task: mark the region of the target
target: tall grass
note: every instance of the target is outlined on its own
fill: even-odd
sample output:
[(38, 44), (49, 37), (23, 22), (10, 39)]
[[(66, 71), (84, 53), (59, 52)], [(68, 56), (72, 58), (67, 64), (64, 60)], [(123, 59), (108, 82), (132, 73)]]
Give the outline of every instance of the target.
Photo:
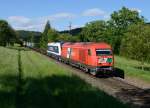
[(55, 63), (46, 57), (35, 52), (26, 50), (22, 50), (19, 55), (18, 47), (16, 51), (16, 49), (8, 49), (1, 47), (0, 48), (0, 108), (90, 108), (94, 107), (99, 108), (127, 108), (128, 106), (123, 104), (116, 99), (95, 88), (92, 87), (88, 84), (77, 77), (72, 75), (69, 69), (66, 69), (66, 68)]
[(0, 74), (4, 74), (2, 75), (6, 74), (4, 75), (10, 74), (8, 75), (12, 74), (11, 75), (17, 74), (18, 67), (18, 63), (17, 58), (18, 60), (18, 54), (17, 50), (13, 50), (1, 47), (0, 48)]
[(1, 47), (0, 48), (0, 108), (15, 108), (15, 98), (17, 81), (18, 69), (18, 52), (15, 50), (8, 49)]
[(141, 65), (141, 63), (139, 61), (133, 60), (118, 56), (115, 56), (115, 66), (123, 70), (124, 70), (126, 76), (129, 76), (138, 78), (148, 82), (150, 82), (150, 64), (146, 63), (145, 62), (145, 66), (147, 70), (144, 70), (140, 69)]
[(67, 72), (70, 70), (63, 68), (63, 67), (59, 65), (54, 63), (54, 62), (42, 55), (41, 55), (38, 53), (31, 51), (22, 51), (21, 54), (22, 63), (23, 67), (23, 71), (25, 72), (24, 77), (41, 77), (53, 75), (70, 75), (70, 72)]
[(77, 77), (72, 75), (70, 71), (64, 67), (60, 66), (59, 64), (55, 63), (46, 57), (37, 53), (30, 51), (22, 51), (21, 53), (22, 57), (23, 75), (24, 84), (23, 87), (22, 104), (22, 108), (28, 108), (26, 107), (37, 108), (50, 108), (48, 107), (55, 108), (90, 108), (94, 107), (101, 108), (127, 108), (127, 106), (123, 104), (116, 99), (110, 96), (109, 96), (103, 92), (98, 90), (97, 89), (92, 87)]

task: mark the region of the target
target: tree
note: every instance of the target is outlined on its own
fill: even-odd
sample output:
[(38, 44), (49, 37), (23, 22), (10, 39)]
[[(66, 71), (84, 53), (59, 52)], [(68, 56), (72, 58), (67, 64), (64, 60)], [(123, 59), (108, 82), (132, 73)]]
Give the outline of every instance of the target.
[(44, 32), (42, 34), (40, 41), (40, 47), (43, 48), (47, 48), (48, 39), (48, 35), (47, 35), (50, 28), (51, 30), (51, 27), (49, 22), (48, 20), (45, 26)]
[(3, 20), (0, 20), (0, 45), (4, 46), (8, 45), (12, 45), (16, 42), (18, 38), (16, 33), (15, 30), (13, 30), (9, 24), (7, 24), (9, 23)]
[(100, 41), (104, 41), (105, 36), (104, 38), (104, 32), (106, 29), (106, 22), (104, 21), (92, 21), (94, 22), (87, 23), (83, 29), (80, 36), (80, 40), (84, 42), (92, 41), (96, 42)]
[(142, 65), (142, 70), (143, 68), (144, 62), (148, 60), (150, 60), (150, 49), (149, 51), (150, 47), (150, 26), (146, 25), (142, 23), (138, 23), (140, 24), (135, 24), (130, 26), (125, 34), (125, 36), (122, 41), (121, 47), (121, 51), (120, 53), (125, 56), (134, 59), (141, 61)]
[(68, 33), (61, 33), (60, 35), (59, 33), (58, 39), (57, 37), (58, 41), (69, 42), (76, 42), (80, 41), (79, 38), (79, 36), (74, 36)]
[(73, 36), (68, 33), (60, 33), (57, 39), (60, 41), (67, 42), (71, 40), (69, 39)]
[(108, 22), (109, 27), (113, 30), (110, 31), (110, 34), (114, 37), (112, 38), (113, 40), (113, 45), (115, 52), (116, 53), (118, 54), (119, 53), (122, 37), (123, 37), (125, 32), (126, 32), (128, 27), (133, 24), (138, 24), (136, 23), (142, 22), (140, 23), (144, 22), (144, 17), (139, 15), (140, 14), (136, 11), (131, 10), (125, 7), (122, 8), (122, 9), (118, 11), (114, 11), (111, 15), (111, 19)]
[[(21, 42), (17, 42), (22, 44), (23, 43), (27, 44), (27, 42), (34, 42), (34, 47), (35, 47), (39, 48), (40, 46), (39, 42), (40, 43), (41, 34), (42, 36), (41, 32), (32, 31), (18, 30), (17, 31), (17, 35), (18, 33), (19, 40), (21, 40)], [(32, 37), (32, 38), (31, 39), (31, 37)]]
[(50, 28), (52, 29), (49, 29), (47, 34), (48, 38), (48, 42), (53, 42), (58, 41), (58, 36), (59, 36), (58, 32), (54, 29)]

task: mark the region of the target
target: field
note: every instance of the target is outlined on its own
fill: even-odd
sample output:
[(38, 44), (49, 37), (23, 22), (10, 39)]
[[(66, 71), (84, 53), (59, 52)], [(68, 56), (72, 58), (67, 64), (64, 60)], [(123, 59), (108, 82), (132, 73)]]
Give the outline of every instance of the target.
[(92, 87), (77, 77), (71, 74), (70, 70), (63, 67), (58, 64), (51, 61), (51, 60), (40, 54), (26, 49), (21, 49), (21, 51), (13, 49), (6, 48), (0, 47), (0, 108), (56, 108), (90, 108), (95, 107), (100, 108), (98, 107), (105, 108), (127, 108), (128, 106), (123, 104), (116, 99), (95, 88)]
[(117, 67), (123, 70), (124, 70), (125, 74), (125, 76), (128, 76), (138, 78), (144, 80), (142, 81), (150, 82), (150, 64), (146, 63), (145, 64), (145, 70), (142, 70), (141, 67), (141, 63), (139, 61), (133, 60), (118, 56), (115, 56), (115, 67)]

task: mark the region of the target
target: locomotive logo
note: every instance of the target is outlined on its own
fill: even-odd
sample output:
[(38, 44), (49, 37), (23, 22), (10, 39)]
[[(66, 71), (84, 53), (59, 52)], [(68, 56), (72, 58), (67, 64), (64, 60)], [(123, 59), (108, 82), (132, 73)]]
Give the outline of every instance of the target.
[(106, 63), (107, 59), (108, 58), (100, 58), (98, 62), (99, 63)]

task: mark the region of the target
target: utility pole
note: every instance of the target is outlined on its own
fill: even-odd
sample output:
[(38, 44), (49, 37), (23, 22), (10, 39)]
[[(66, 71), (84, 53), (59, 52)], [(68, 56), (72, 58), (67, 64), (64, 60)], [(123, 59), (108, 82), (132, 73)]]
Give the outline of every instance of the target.
[(69, 22), (69, 27), (68, 25), (69, 29), (69, 31), (71, 35), (72, 26), (72, 22)]

